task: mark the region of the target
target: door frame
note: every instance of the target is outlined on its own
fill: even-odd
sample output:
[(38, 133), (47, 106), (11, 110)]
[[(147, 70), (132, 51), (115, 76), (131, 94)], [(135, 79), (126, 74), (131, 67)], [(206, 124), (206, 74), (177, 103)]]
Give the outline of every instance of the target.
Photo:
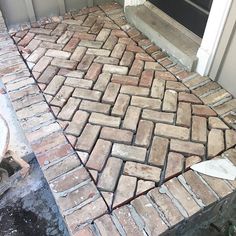
[[(212, 65), (215, 56), (224, 28), (233, 0), (213, 0), (212, 6), (210, 12), (206, 27), (197, 55), (198, 61), (197, 65), (196, 70), (200, 75), (205, 76), (209, 75), (210, 69)], [(146, 0), (124, 0), (124, 8), (127, 6), (136, 6), (144, 4)]]

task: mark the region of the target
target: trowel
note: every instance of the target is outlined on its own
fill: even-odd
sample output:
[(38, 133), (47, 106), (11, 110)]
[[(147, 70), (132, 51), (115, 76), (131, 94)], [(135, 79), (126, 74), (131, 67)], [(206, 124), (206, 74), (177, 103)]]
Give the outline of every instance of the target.
[(201, 162), (190, 167), (191, 169), (203, 174), (214, 177), (229, 180), (235, 180), (236, 178), (236, 167), (232, 162), (225, 158), (221, 158), (223, 159), (215, 159), (202, 162)]

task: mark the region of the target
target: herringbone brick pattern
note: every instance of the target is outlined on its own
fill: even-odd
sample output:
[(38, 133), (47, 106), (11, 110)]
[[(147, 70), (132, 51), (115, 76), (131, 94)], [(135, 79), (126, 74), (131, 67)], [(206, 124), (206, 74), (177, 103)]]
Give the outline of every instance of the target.
[(78, 13), (67, 14), (62, 21), (49, 23), (43, 26), (16, 33), (13, 37), (40, 87), (50, 107), (70, 142), (77, 151), (80, 158), (88, 170), (110, 209), (123, 204), (136, 196), (185, 171), (193, 164), (215, 156), (230, 148), (236, 144), (236, 135), (217, 115), (210, 106), (231, 99), (231, 95), (207, 78), (187, 73), (149, 40), (134, 28), (127, 24), (121, 7), (117, 4), (110, 4), (99, 7), (95, 7), (82, 10)]

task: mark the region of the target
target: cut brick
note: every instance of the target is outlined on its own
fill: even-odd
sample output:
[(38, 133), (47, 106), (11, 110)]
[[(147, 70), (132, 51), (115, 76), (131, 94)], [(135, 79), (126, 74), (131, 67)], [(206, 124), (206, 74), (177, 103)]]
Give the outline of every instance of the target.
[(132, 161), (143, 162), (145, 161), (146, 151), (146, 149), (144, 148), (132, 146), (121, 144), (115, 143), (114, 145), (113, 143), (112, 154), (113, 156), (118, 157), (124, 160), (128, 160)]
[(63, 84), (65, 80), (66, 79), (62, 76), (58, 76), (58, 75), (54, 77), (50, 83), (46, 88), (44, 91), (44, 93), (52, 95), (54, 95), (58, 92), (60, 88)]
[(160, 168), (147, 165), (134, 162), (128, 162), (130, 161), (126, 162), (124, 168), (123, 173), (126, 175), (132, 176), (146, 180), (154, 181), (155, 182), (159, 182), (160, 178), (161, 170)]
[(168, 155), (167, 162), (167, 164), (165, 174), (165, 179), (173, 177), (179, 174), (183, 171), (184, 157), (182, 154), (170, 152)]
[(213, 129), (209, 132), (208, 137), (208, 156), (211, 157), (215, 156), (222, 152), (225, 148), (224, 141), (224, 134), (222, 130), (214, 129)]
[(99, 189), (112, 192), (114, 191), (119, 177), (121, 167), (123, 162), (119, 159), (118, 158), (110, 157), (108, 160), (106, 165), (98, 181), (98, 185), (97, 185)]
[(121, 86), (115, 83), (109, 83), (104, 94), (102, 98), (102, 102), (109, 103), (113, 104), (115, 101), (119, 91), (120, 87)]
[(194, 115), (202, 116), (207, 117), (211, 116), (215, 116), (217, 115), (212, 109), (205, 105), (193, 105), (192, 108), (193, 110), (192, 111)]
[(86, 167), (91, 168), (89, 169), (94, 169), (98, 171), (101, 171), (104, 166), (110, 152), (111, 148), (111, 142), (100, 139), (99, 138), (91, 154), (87, 163), (86, 162)]
[(119, 92), (126, 94), (133, 95), (144, 96), (148, 96), (149, 94), (149, 89), (147, 88), (138, 87), (138, 86), (123, 85), (121, 88), (121, 91)]
[(78, 150), (89, 152), (91, 152), (92, 148), (94, 145), (99, 134), (100, 130), (100, 126), (95, 125), (87, 124), (82, 133), (80, 137), (79, 137), (77, 141), (76, 148)]
[(51, 65), (63, 68), (70, 69), (75, 69), (77, 64), (76, 62), (69, 60), (58, 58), (54, 58), (51, 63)]

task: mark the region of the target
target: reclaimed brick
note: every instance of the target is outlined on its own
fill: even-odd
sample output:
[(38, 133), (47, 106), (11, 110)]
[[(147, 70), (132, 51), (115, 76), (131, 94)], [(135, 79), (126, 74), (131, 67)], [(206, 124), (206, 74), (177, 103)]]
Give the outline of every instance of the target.
[(110, 152), (112, 144), (110, 141), (102, 140), (103, 139), (98, 139), (94, 148), (91, 154), (87, 163), (86, 162), (86, 167), (91, 168), (89, 169), (94, 169), (100, 172), (103, 168)]
[(205, 148), (203, 144), (186, 141), (179, 140), (175, 139), (171, 139), (170, 150), (175, 152), (179, 152), (188, 155), (193, 155), (204, 156), (205, 152)]
[(177, 80), (173, 74), (168, 71), (155, 71), (155, 78), (160, 79), (167, 81), (177, 81)]
[(151, 139), (154, 127), (154, 126), (153, 122), (150, 121), (140, 120), (136, 135), (135, 141), (135, 145), (142, 146), (148, 148), (150, 144)]
[(131, 67), (132, 64), (134, 60), (134, 54), (133, 52), (125, 51), (121, 60), (120, 63), (121, 66)]
[(67, 44), (68, 42), (71, 38), (72, 37), (74, 32), (69, 31), (65, 31), (67, 32), (63, 33), (57, 41), (58, 44)]
[(210, 129), (214, 128), (217, 129), (221, 129), (226, 130), (224, 129), (229, 129), (229, 128), (220, 118), (216, 117), (209, 117), (208, 120), (208, 124)]
[(110, 50), (102, 49), (98, 49), (88, 48), (86, 53), (89, 55), (100, 56), (109, 56), (110, 54)]
[(193, 89), (197, 88), (209, 82), (210, 81), (208, 77), (203, 77), (199, 75), (196, 76), (190, 79), (188, 79), (185, 81), (184, 82), (185, 85), (192, 90)]
[(193, 165), (198, 163), (202, 161), (202, 159), (198, 156), (189, 156), (191, 157), (187, 157), (185, 163), (185, 169), (187, 169), (191, 167)]
[(167, 163), (165, 174), (165, 179), (168, 179), (173, 177), (177, 175), (178, 174), (180, 174), (183, 170), (184, 159), (185, 159), (183, 155), (178, 153), (171, 152), (168, 154)]
[(155, 135), (158, 135), (171, 138), (175, 138), (179, 139), (188, 140), (190, 135), (190, 130), (188, 128), (176, 126), (167, 124), (157, 123), (154, 131)]
[(67, 77), (64, 83), (64, 85), (71, 86), (71, 87), (75, 87), (87, 89), (91, 89), (91, 88), (93, 84), (94, 83), (90, 80), (82, 79), (71, 77)]
[(105, 29), (103, 28), (99, 33), (96, 38), (97, 41), (100, 41), (105, 42), (107, 39), (111, 31), (110, 29)]
[(208, 135), (208, 157), (212, 157), (217, 155), (225, 149), (225, 147), (224, 134), (222, 130), (215, 129), (211, 129)]
[(101, 92), (97, 91), (89, 90), (81, 88), (76, 88), (73, 94), (74, 97), (85, 99), (93, 101), (99, 101), (101, 96)]
[(177, 178), (174, 178), (165, 183), (165, 185), (173, 196), (177, 199), (184, 208), (186, 212), (188, 217), (190, 217), (195, 214), (201, 209), (194, 200), (191, 195), (187, 191), (184, 187), (185, 186), (181, 185)]
[(156, 122), (166, 123), (173, 124), (175, 115), (174, 113), (170, 113), (155, 111), (147, 109), (144, 109), (142, 113), (142, 118), (145, 119), (150, 120)]
[(105, 64), (103, 68), (103, 72), (118, 74), (122, 75), (126, 75), (128, 71), (128, 68), (124, 66), (110, 65)]
[(193, 93), (200, 97), (205, 96), (203, 95), (208, 95), (212, 93), (216, 90), (220, 89), (220, 85), (218, 83), (211, 81), (206, 84), (204, 84), (204, 85), (193, 90)]
[[(146, 180), (157, 182), (160, 180), (160, 176), (161, 170), (160, 168), (147, 165), (134, 162), (127, 161), (124, 166), (124, 168), (123, 172), (125, 175), (132, 176)], [(144, 170), (146, 171), (143, 171)]]
[(123, 203), (130, 199), (134, 196), (136, 187), (137, 179), (137, 178), (129, 176), (122, 175), (119, 180), (117, 187), (115, 196), (113, 206), (114, 207), (118, 206)]
[(189, 92), (189, 90), (183, 83), (174, 81), (167, 81), (166, 84), (166, 89), (178, 91), (176, 92)]
[(126, 45), (118, 43), (114, 48), (111, 54), (111, 57), (118, 58), (116, 59), (121, 59), (126, 47)]
[(74, 88), (66, 86), (62, 86), (58, 93), (57, 94), (54, 98), (50, 103), (52, 105), (61, 107), (65, 104), (67, 100), (71, 95), (74, 89)]
[(164, 215), (164, 216), (170, 225), (170, 226), (174, 226), (184, 220), (184, 218), (177, 207), (173, 204), (172, 199), (165, 193), (163, 193), (163, 189), (161, 187), (160, 189), (156, 188), (149, 192), (149, 194), (151, 198), (158, 207), (160, 210)]
[(123, 94), (119, 94), (113, 107), (112, 110), (111, 114), (114, 116), (119, 116), (123, 118), (127, 109), (128, 105), (129, 105), (130, 97), (127, 95)]
[(236, 145), (236, 131), (232, 130), (226, 130), (225, 133), (225, 137), (226, 149), (228, 149)]
[(112, 157), (109, 157), (109, 158), (105, 167), (98, 181), (98, 185), (97, 185), (99, 189), (112, 192), (115, 190), (116, 185), (119, 178), (120, 170), (123, 162), (120, 159)]
[(130, 131), (124, 130), (108, 127), (103, 127), (100, 134), (100, 138), (113, 141), (113, 142), (117, 142), (127, 144), (131, 144), (132, 139), (133, 137), (133, 133)]
[(80, 136), (77, 141), (76, 148), (78, 150), (84, 151), (87, 152), (91, 152), (92, 148), (94, 145), (99, 134), (100, 130), (100, 126), (95, 125), (87, 124), (84, 129), (81, 135)]
[(151, 89), (151, 97), (156, 98), (162, 99), (164, 95), (165, 87), (165, 81), (160, 79), (154, 79)]
[(43, 41), (40, 45), (41, 48), (49, 49), (62, 50), (62, 49), (64, 45), (63, 44), (59, 44), (45, 41)]
[(192, 113), (195, 115), (207, 117), (212, 116), (216, 116), (217, 114), (212, 109), (205, 105), (192, 105)]
[(76, 135), (74, 136), (79, 136), (81, 133), (84, 127), (85, 126), (88, 119), (89, 115), (88, 113), (80, 110), (78, 110), (73, 117), (72, 122), (71, 121), (65, 131), (67, 134)]
[(28, 62), (37, 63), (41, 57), (45, 54), (46, 50), (45, 48), (40, 47), (35, 50), (33, 52), (27, 59)]
[(88, 48), (82, 47), (77, 47), (74, 51), (72, 55), (71, 56), (71, 60), (73, 60), (78, 62), (82, 61), (81, 60), (84, 56), (87, 49)]
[(113, 156), (118, 157), (124, 160), (128, 160), (132, 161), (143, 162), (145, 161), (146, 151), (146, 149), (144, 148), (132, 146), (121, 144), (115, 143), (114, 145), (113, 143), (112, 154)]
[(48, 49), (45, 55), (46, 56), (59, 58), (64, 59), (69, 59), (71, 54), (72, 53), (61, 51), (62, 50)]
[(90, 123), (95, 124), (106, 126), (112, 127), (116, 127), (119, 128), (121, 122), (121, 118), (117, 117), (114, 117), (106, 115), (99, 113), (97, 113), (93, 112), (90, 117), (89, 120)]
[(140, 60), (135, 59), (133, 63), (131, 69), (130, 67), (129, 75), (133, 76), (137, 76), (137, 77), (141, 76), (143, 70), (144, 64), (144, 62)]
[(40, 34), (51, 35), (49, 34), (53, 31), (51, 29), (37, 28), (31, 28), (30, 31), (31, 33)]
[(102, 102), (107, 103), (113, 104), (114, 103), (119, 92), (120, 87), (121, 86), (115, 83), (109, 83), (102, 98)]
[(168, 228), (158, 213), (155, 208), (150, 201), (146, 196), (140, 196), (131, 202), (132, 205), (135, 209), (144, 222), (145, 232), (146, 232), (150, 235), (159, 235), (165, 232)]
[(44, 71), (47, 66), (49, 65), (52, 60), (52, 58), (45, 56), (41, 57), (41, 58), (34, 67), (33, 70), (33, 71), (38, 72), (40, 73)]
[(91, 112), (97, 112), (101, 113), (108, 114), (110, 110), (110, 105), (96, 102), (89, 101), (83, 100), (81, 103), (79, 108), (82, 110), (88, 111)]
[(225, 90), (224, 89), (220, 89), (222, 90), (216, 91), (216, 92), (205, 97), (201, 98), (204, 103), (204, 104), (209, 105), (213, 105), (220, 102), (221, 104), (224, 99), (228, 99), (232, 97), (232, 95)]
[(191, 139), (194, 141), (199, 142), (206, 143), (207, 139), (207, 122), (206, 118), (197, 116), (193, 116), (192, 119), (192, 126)]
[(123, 128), (128, 129), (134, 131), (136, 131), (137, 125), (139, 120), (140, 112), (141, 114), (141, 109), (137, 107), (129, 106), (126, 113), (122, 126)]
[(36, 35), (34, 39), (48, 42), (55, 43), (58, 38), (59, 37), (48, 35), (47, 35), (40, 34)]
[(88, 55), (86, 54), (82, 59), (78, 65), (77, 69), (83, 71), (87, 71), (92, 63), (95, 57), (94, 55)]
[(18, 46), (23, 46), (23, 47), (27, 46), (34, 37), (35, 35), (35, 34), (30, 32), (28, 33), (27, 33), (23, 39), (18, 43)]
[(94, 90), (105, 91), (105, 90), (107, 86), (110, 81), (111, 75), (110, 73), (104, 73), (100, 74), (93, 88)]
[(189, 103), (179, 102), (177, 112), (177, 117), (176, 124), (180, 126), (188, 127), (188, 129), (191, 125), (191, 105)]
[(236, 99), (232, 99), (232, 100), (226, 102), (220, 105), (214, 107), (214, 109), (218, 115), (222, 115), (229, 112), (230, 111), (234, 110), (236, 106)]
[(138, 85), (139, 78), (138, 77), (130, 76), (122, 75), (118, 75), (114, 74), (112, 77), (111, 81), (115, 83), (126, 85)]
[(55, 94), (59, 91), (65, 80), (66, 79), (62, 76), (58, 76), (58, 74), (56, 77), (55, 75), (49, 84), (44, 91), (44, 93), (53, 95), (57, 95)]
[(178, 101), (181, 102), (188, 102), (194, 104), (202, 104), (202, 102), (198, 97), (193, 94), (192, 94), (185, 92), (180, 92), (178, 97)]
[(172, 90), (166, 90), (164, 97), (162, 109), (164, 111), (175, 112), (177, 109), (177, 97), (178, 95), (176, 91)]
[(136, 96), (132, 96), (131, 103), (131, 105), (136, 106), (143, 108), (148, 108), (156, 110), (159, 110), (161, 105), (161, 101), (159, 99), (147, 98)]
[(63, 51), (64, 51), (68, 52), (73, 53), (78, 45), (78, 44), (80, 41), (80, 39), (73, 37), (72, 37), (63, 49)]
[(139, 86), (147, 87), (151, 87), (153, 79), (154, 73), (154, 71), (152, 70), (144, 70), (142, 73), (141, 78), (139, 84)]
[(88, 40), (81, 40), (79, 44), (79, 46), (90, 48), (94, 48), (98, 49), (101, 48), (103, 43), (98, 41)]
[(105, 64), (118, 65), (119, 63), (119, 59), (115, 58), (108, 57), (104, 56), (99, 56), (93, 61), (101, 64)]
[(63, 68), (70, 69), (75, 69), (77, 64), (76, 62), (69, 60), (58, 58), (54, 58), (51, 63), (51, 65)]
[(144, 96), (148, 96), (149, 94), (149, 90), (148, 88), (144, 88), (135, 86), (127, 85), (123, 85), (121, 88), (120, 92), (126, 94), (133, 95)]
[(93, 63), (90, 67), (85, 76), (85, 79), (92, 80), (92, 81), (96, 81), (98, 77), (102, 70), (103, 65), (98, 63)]
[(112, 50), (117, 43), (118, 42), (118, 38), (116, 36), (112, 35), (110, 35), (106, 41), (103, 47), (105, 49)]
[(81, 101), (80, 99), (76, 98), (70, 97), (67, 102), (63, 107), (61, 111), (60, 112), (57, 117), (58, 119), (67, 120), (71, 120), (75, 112), (78, 108)]
[(161, 71), (165, 71), (165, 68), (160, 65), (159, 63), (155, 62), (145, 62), (145, 68), (144, 66), (145, 70), (154, 70)]

